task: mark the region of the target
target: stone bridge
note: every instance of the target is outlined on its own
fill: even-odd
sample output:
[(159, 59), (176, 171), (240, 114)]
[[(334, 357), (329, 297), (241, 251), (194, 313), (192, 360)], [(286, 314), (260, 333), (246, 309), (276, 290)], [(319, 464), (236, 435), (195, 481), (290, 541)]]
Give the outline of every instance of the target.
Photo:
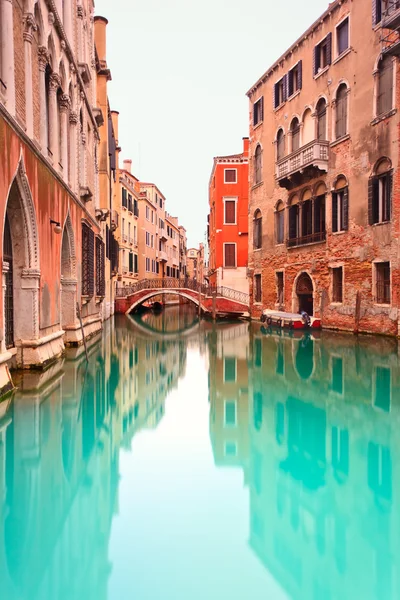
[(203, 314), (212, 314), (214, 305), (216, 315), (229, 313), (248, 316), (249, 310), (249, 295), (229, 288), (208, 286), (202, 285), (195, 280), (189, 279), (162, 278), (158, 279), (142, 279), (132, 286), (117, 288), (116, 303), (115, 309), (117, 313), (128, 314), (140, 305), (154, 297), (164, 294), (172, 295), (174, 294), (187, 299), (200, 307)]

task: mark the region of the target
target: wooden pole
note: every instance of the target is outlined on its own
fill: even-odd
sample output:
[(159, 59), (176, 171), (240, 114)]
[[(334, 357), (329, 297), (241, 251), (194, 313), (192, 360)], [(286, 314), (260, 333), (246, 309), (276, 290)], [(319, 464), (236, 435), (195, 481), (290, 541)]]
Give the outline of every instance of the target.
[(359, 324), (361, 316), (361, 303), (362, 297), (361, 298), (361, 293), (360, 289), (357, 293), (356, 297), (355, 318), (355, 324), (354, 333), (358, 335), (359, 329)]
[(81, 314), (79, 303), (77, 301), (76, 307), (77, 305), (77, 312), (80, 323), (82, 334), (85, 351), (87, 362), (89, 362), (86, 339), (84, 331), (84, 329)]
[(213, 290), (212, 303), (212, 315), (213, 321), (216, 321), (216, 307), (217, 293), (216, 289)]

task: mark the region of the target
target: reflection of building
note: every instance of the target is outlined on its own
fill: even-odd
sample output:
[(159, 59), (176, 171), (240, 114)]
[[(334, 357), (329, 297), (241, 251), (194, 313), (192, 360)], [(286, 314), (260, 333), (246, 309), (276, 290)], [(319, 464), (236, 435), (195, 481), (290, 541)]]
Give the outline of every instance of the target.
[(209, 280), (212, 285), (223, 286), (249, 293), (249, 288), (247, 276), (248, 252), (248, 175), (249, 165), (248, 161), (249, 139), (245, 138), (243, 142), (243, 153), (234, 155), (214, 158), (214, 163), (209, 186), (209, 208), (210, 212), (208, 227), (209, 261)]
[(250, 384), (252, 411), (250, 423), (251, 448), (250, 487), (250, 544), (268, 569), (293, 598), (396, 598), (400, 592), (395, 574), (399, 569), (400, 551), (397, 534), (398, 488), (395, 473), (398, 457), (397, 445), (399, 421), (397, 400), (400, 396), (399, 364), (396, 345), (387, 340), (376, 340), (374, 348), (370, 341), (330, 335), (317, 339), (255, 334), (253, 338)]
[(210, 358), (209, 385), (210, 419), (210, 436), (216, 465), (226, 466), (233, 465), (242, 467), (246, 475), (249, 450), (248, 425), (249, 420), (248, 385), (248, 366), (249, 332), (248, 324), (237, 324), (233, 325), (221, 325), (211, 330), (208, 334)]

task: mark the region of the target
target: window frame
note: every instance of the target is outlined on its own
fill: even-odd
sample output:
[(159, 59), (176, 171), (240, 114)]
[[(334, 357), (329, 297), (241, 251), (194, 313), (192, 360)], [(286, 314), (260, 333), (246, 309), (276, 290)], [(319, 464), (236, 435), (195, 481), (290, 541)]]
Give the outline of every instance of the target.
[[(224, 268), (231, 269), (236, 269), (237, 267), (237, 243), (235, 242), (224, 242), (223, 245), (223, 258)], [(233, 266), (227, 266), (226, 263), (226, 246), (234, 246), (235, 250), (235, 265)]]
[[(344, 269), (343, 265), (337, 265), (330, 267), (331, 273), (331, 304), (340, 305), (344, 303)], [(340, 270), (341, 274), (341, 280), (339, 284), (340, 295), (336, 293), (339, 291), (336, 288), (335, 283), (335, 279), (339, 279), (335, 276)], [(336, 284), (338, 283), (336, 280)]]
[[(224, 168), (224, 183), (227, 184), (231, 184), (233, 185), (238, 183), (237, 173), (238, 169), (236, 168)], [(229, 171), (234, 172), (235, 174), (235, 181), (227, 181), (226, 178), (226, 173)]]
[[(263, 158), (263, 151), (262, 147), (260, 143), (258, 143), (255, 150), (254, 155), (254, 185), (258, 185), (263, 183), (263, 170), (262, 166)], [(259, 149), (259, 154), (258, 152)]]
[[(223, 197), (224, 213), (223, 218), (224, 216), (224, 219), (223, 224), (227, 226), (233, 226), (237, 225), (237, 221), (238, 221), (237, 217), (237, 213), (238, 197)], [(235, 206), (234, 213), (234, 222), (227, 222), (226, 217), (226, 206), (227, 202), (233, 202)]]
[[(368, 214), (369, 224), (372, 226), (391, 222), (393, 210), (392, 204), (393, 190), (393, 168), (383, 173), (377, 174), (370, 178), (369, 183), (370, 188), (369, 193), (370, 197), (368, 202), (372, 204), (368, 208), (369, 216)], [(377, 207), (378, 218), (376, 221), (373, 214), (376, 213), (376, 202), (378, 206)], [(383, 181), (386, 180), (384, 196), (383, 192)], [(376, 187), (378, 195), (376, 196)], [(388, 213), (385, 216), (385, 211)]]
[[(224, 356), (223, 361), (223, 382), (226, 383), (236, 383), (237, 381), (237, 376), (238, 372), (237, 365), (237, 357), (231, 356)], [(233, 361), (235, 366), (234, 371), (234, 378), (232, 379), (227, 379), (226, 376), (227, 369), (226, 368), (226, 361), (228, 360)]]
[(260, 96), (253, 104), (253, 127), (257, 127), (259, 124), (263, 123), (264, 117), (264, 96)]
[[(330, 32), (322, 38), (314, 47), (313, 56), (313, 75), (315, 79), (332, 65), (332, 33)], [(326, 64), (323, 66), (321, 66), (321, 50), (323, 46), (326, 46)]]
[[(275, 245), (281, 245), (285, 243), (285, 207), (282, 201), (277, 206), (275, 210)], [(279, 224), (280, 219), (283, 221), (282, 226), (282, 238), (281, 241), (279, 236), (280, 230)]]
[[(262, 248), (262, 239), (263, 235), (262, 228), (262, 214), (260, 209), (257, 209), (254, 214), (253, 221), (253, 250), (261, 250)], [(256, 245), (256, 237), (255, 235), (257, 226), (259, 229), (258, 233), (259, 239), (259, 243), (260, 244)]]
[[(373, 285), (374, 293), (374, 304), (381, 306), (389, 307), (392, 306), (392, 295), (393, 291), (392, 286), (392, 275), (391, 261), (373, 261), (373, 279), (374, 287)], [(382, 284), (384, 288), (383, 296), (379, 296), (378, 287), (380, 283), (379, 281), (378, 283), (379, 273), (378, 269), (384, 268), (384, 265), (388, 265), (389, 271), (389, 280), (383, 278)], [(385, 282), (389, 281), (389, 295), (388, 302), (386, 302), (385, 293), (386, 293), (385, 286)]]
[[(302, 60), (299, 60), (288, 72), (288, 77), (287, 81), (288, 89), (287, 93), (288, 99), (292, 98), (296, 94), (300, 92), (302, 88)], [(297, 74), (297, 86), (294, 90), (294, 75)]]
[[(350, 14), (347, 14), (336, 24), (335, 29), (335, 60), (337, 60), (344, 56), (344, 55), (351, 47), (350, 39), (351, 37), (350, 18)], [(339, 32), (346, 22), (347, 20), (347, 47), (340, 52), (339, 49)]]
[[(254, 304), (262, 304), (262, 274), (260, 273), (255, 273), (254, 276), (253, 287), (254, 289), (253, 294), (254, 300)], [(259, 289), (257, 283), (255, 282), (259, 282)], [(258, 295), (257, 291), (258, 292), (259, 290), (260, 294)]]
[[(375, 103), (374, 101), (374, 115), (377, 120), (391, 113), (396, 107), (396, 72), (395, 63), (392, 56), (380, 56), (377, 67), (375, 72), (376, 78)], [(386, 57), (391, 63), (391, 97), (390, 108), (383, 110), (380, 109), (380, 100), (382, 96), (380, 93), (381, 85), (381, 76), (384, 71), (379, 68)]]
[[(332, 204), (331, 208), (332, 228), (332, 234), (339, 234), (348, 231), (349, 211), (349, 187), (348, 185), (341, 188), (332, 190)], [(334, 215), (336, 212), (336, 228), (334, 228)], [(334, 202), (338, 203), (337, 204), (336, 211), (334, 211)]]
[[(224, 401), (224, 428), (228, 428), (230, 429), (237, 428), (237, 418), (238, 414), (237, 407), (237, 400), (235, 399), (227, 399), (225, 400)], [(227, 424), (226, 415), (226, 408), (228, 404), (232, 404), (234, 406), (235, 410), (235, 420), (234, 424), (228, 423)]]
[[(350, 89), (347, 82), (341, 81), (336, 90), (334, 107), (335, 109), (334, 138), (336, 142), (345, 138), (349, 135), (349, 99)], [(339, 103), (343, 103), (345, 102), (346, 109), (345, 120), (345, 131), (338, 136), (338, 111)], [(341, 89), (346, 89), (346, 96), (342, 99), (338, 100), (338, 94)]]

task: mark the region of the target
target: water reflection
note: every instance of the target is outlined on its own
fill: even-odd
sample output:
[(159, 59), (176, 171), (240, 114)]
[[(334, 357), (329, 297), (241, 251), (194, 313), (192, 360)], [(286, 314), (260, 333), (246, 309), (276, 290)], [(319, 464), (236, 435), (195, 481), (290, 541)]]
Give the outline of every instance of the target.
[[(400, 597), (397, 569), (400, 553), (397, 540), (398, 496), (400, 371), (397, 341), (324, 334), (319, 336), (279, 335), (249, 323), (199, 323), (195, 311), (175, 307), (161, 315), (147, 314), (135, 319), (121, 318), (107, 324), (103, 337), (90, 343), (90, 362), (87, 366), (82, 350), (70, 351), (65, 360), (42, 374), (27, 373), (19, 383), (20, 389), (13, 399), (0, 404), (0, 561), (1, 597), (10, 600), (107, 598), (112, 565), (109, 547), (111, 527), (119, 505), (121, 448), (133, 461), (146, 459), (132, 451), (133, 438), (166, 424), (166, 399), (186, 374), (188, 351), (208, 360), (209, 430), (202, 433), (213, 456), (200, 467), (204, 490), (224, 468), (243, 472), (243, 494), (248, 501), (235, 503), (232, 497), (214, 505), (240, 507), (248, 535), (243, 543), (254, 563), (247, 562), (241, 577), (250, 582), (259, 560), (291, 599), (360, 598), (386, 600)], [(180, 533), (188, 551), (197, 544), (186, 530)], [(228, 550), (234, 537), (225, 533), (220, 545)], [(151, 511), (138, 517), (145, 522), (155, 519)], [(143, 540), (134, 540), (139, 555)], [(191, 597), (178, 591), (173, 598)], [(218, 517), (208, 525), (218, 529)], [(144, 580), (158, 567), (152, 564)], [(176, 505), (184, 501), (177, 490)], [(248, 598), (254, 598), (254, 588), (249, 589)], [(199, 367), (198, 378), (207, 376)], [(157, 600), (160, 596), (137, 596)], [(232, 519), (231, 528), (240, 526)]]

